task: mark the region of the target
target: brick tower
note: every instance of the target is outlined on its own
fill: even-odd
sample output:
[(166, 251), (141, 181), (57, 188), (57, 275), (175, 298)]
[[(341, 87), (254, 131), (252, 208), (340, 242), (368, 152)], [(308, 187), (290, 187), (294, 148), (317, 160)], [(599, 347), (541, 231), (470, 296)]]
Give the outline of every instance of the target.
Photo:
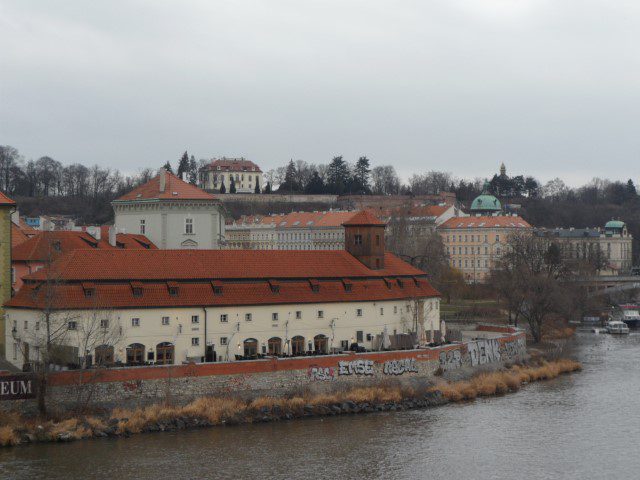
[(366, 209), (356, 214), (350, 219), (343, 224), (345, 231), (345, 249), (348, 252), (369, 268), (375, 270), (384, 269), (385, 238), (384, 235), (386, 224)]
[(0, 357), (5, 357), (6, 347), (6, 325), (5, 318), (4, 303), (10, 300), (12, 292), (11, 265), (11, 215), (16, 207), (16, 203), (0, 191)]

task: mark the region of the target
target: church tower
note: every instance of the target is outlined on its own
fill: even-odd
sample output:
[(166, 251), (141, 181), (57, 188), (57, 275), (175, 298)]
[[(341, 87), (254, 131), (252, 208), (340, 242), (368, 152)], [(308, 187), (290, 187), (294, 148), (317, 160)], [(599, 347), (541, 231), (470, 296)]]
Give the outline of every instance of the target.
[(377, 270), (384, 269), (385, 238), (384, 236), (386, 224), (368, 211), (364, 210), (356, 214), (350, 219), (343, 224), (345, 231), (345, 250), (370, 269)]

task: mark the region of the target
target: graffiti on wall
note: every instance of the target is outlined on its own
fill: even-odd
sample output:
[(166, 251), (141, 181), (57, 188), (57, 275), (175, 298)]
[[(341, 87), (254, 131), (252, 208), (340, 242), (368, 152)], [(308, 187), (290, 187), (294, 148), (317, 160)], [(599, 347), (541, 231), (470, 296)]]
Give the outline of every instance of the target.
[(521, 337), (511, 341), (505, 342), (504, 347), (506, 354), (509, 358), (515, 358), (521, 356), (526, 350), (526, 339)]
[(409, 372), (417, 373), (418, 369), (414, 358), (405, 358), (407, 359), (391, 360), (384, 362), (383, 371), (384, 375), (401, 375), (405, 373), (411, 373)]
[(501, 360), (500, 344), (497, 339), (480, 339), (473, 342), (469, 342), (468, 348), (472, 366), (482, 365), (484, 364), (498, 362)]
[(332, 367), (328, 367), (310, 366), (307, 372), (307, 376), (313, 381), (330, 381), (334, 379), (334, 370)]
[(462, 358), (460, 350), (456, 349), (454, 350), (449, 350), (440, 352), (439, 358), (440, 366), (443, 370), (448, 370), (460, 368), (462, 365)]
[(339, 364), (338, 374), (341, 376), (344, 375), (364, 375), (369, 376), (374, 374), (373, 368), (374, 362), (373, 360), (356, 360), (352, 361), (340, 361)]

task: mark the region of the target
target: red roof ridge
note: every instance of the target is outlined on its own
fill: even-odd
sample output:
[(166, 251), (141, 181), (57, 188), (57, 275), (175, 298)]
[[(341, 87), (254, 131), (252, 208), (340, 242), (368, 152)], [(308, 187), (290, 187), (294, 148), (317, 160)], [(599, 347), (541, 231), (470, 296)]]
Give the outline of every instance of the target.
[(16, 205), (16, 202), (12, 199), (2, 192), (0, 192), (0, 205), (9, 205), (11, 206)]
[[(137, 187), (133, 190), (113, 201), (116, 202), (143, 200), (157, 200), (162, 199), (185, 200), (217, 200), (216, 196), (206, 192), (198, 187), (182, 180), (177, 176), (161, 168), (160, 173), (144, 184)], [(165, 186), (162, 192), (160, 188), (161, 185), (160, 176), (165, 174)]]
[(361, 210), (354, 215), (349, 219), (343, 223), (343, 225), (360, 226), (368, 225), (381, 226), (386, 226), (386, 223), (378, 218), (375, 214), (368, 210)]

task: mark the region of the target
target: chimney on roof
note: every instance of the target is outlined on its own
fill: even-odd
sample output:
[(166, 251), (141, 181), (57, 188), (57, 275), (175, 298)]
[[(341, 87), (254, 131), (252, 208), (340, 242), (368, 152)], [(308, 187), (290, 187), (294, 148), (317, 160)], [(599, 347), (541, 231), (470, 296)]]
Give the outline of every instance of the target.
[(162, 167), (159, 172), (159, 189), (160, 193), (161, 193), (165, 192), (166, 186), (166, 170)]
[(111, 225), (108, 229), (108, 241), (110, 245), (115, 247), (116, 245), (116, 229), (115, 225)]

